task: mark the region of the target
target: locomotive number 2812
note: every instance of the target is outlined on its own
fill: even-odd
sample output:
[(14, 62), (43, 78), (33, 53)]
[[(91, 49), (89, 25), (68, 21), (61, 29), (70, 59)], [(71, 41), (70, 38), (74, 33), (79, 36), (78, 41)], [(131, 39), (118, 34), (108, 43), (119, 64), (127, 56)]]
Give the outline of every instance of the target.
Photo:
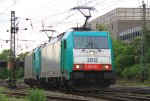
[(94, 62), (98, 62), (98, 58), (87, 58), (87, 62), (93, 63)]

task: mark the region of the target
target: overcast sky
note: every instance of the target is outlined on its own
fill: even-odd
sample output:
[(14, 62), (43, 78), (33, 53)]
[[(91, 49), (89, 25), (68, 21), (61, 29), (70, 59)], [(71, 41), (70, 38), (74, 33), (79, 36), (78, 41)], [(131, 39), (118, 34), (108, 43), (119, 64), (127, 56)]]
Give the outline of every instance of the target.
[[(4, 49), (9, 49), (10, 45), (10, 42), (6, 43), (5, 39), (6, 40), (10, 40), (10, 32), (6, 31), (10, 29), (10, 25), (11, 11), (15, 11), (15, 16), (16, 14), (17, 19), (16, 23), (18, 23), (19, 31), (17, 34), (19, 36), (15, 37), (19, 40), (16, 43), (17, 48), (17, 52), (19, 53), (31, 50), (40, 44), (41, 44), (47, 41), (48, 39), (45, 33), (39, 31), (43, 29), (43, 28), (48, 29), (53, 29), (58, 31), (58, 33), (61, 33), (72, 27), (79, 26), (83, 24), (85, 20), (85, 19), (82, 14), (77, 11), (73, 11), (69, 9), (78, 6), (88, 6), (93, 7), (97, 10), (95, 11), (91, 11), (92, 16), (90, 20), (94, 19), (118, 7), (128, 7), (139, 8), (142, 4), (142, 0), (0, 0), (0, 52)], [(145, 4), (149, 5), (149, 0), (145, 0)], [(22, 29), (26, 28), (29, 30), (24, 30)], [(53, 34), (57, 35), (57, 32)], [(28, 18), (28, 20), (25, 19)], [(49, 34), (51, 34), (50, 31)]]

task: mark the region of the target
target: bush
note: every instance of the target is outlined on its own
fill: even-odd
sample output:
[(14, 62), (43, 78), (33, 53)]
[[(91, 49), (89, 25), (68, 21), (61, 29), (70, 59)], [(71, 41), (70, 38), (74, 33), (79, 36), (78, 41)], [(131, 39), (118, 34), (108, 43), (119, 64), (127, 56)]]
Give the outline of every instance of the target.
[(0, 79), (4, 79), (8, 78), (8, 71), (6, 67), (2, 67), (1, 69), (0, 67)]
[(144, 82), (144, 81), (149, 79), (150, 77), (149, 73), (150, 71), (150, 64), (147, 64), (145, 69), (143, 66), (143, 68), (139, 67), (141, 68), (140, 75), (137, 77), (142, 81), (140, 82)]
[(149, 75), (150, 69), (150, 64), (147, 64), (147, 68), (141, 68), (141, 65), (139, 64), (137, 65), (135, 65), (131, 67), (124, 69), (124, 71), (122, 73), (123, 78), (130, 80), (134, 79), (141, 80), (139, 81), (144, 82), (146, 80), (150, 80), (150, 73)]
[(140, 65), (138, 64), (139, 65), (135, 65), (131, 67), (127, 68), (126, 67), (122, 73), (122, 76), (127, 79), (135, 79), (139, 78), (141, 71)]
[(20, 67), (19, 68), (17, 71), (16, 77), (19, 79), (24, 77), (24, 69)]
[(30, 91), (29, 89), (29, 94), (30, 94), (28, 98), (30, 101), (46, 101), (46, 95), (44, 94), (44, 90), (35, 89), (31, 89)]

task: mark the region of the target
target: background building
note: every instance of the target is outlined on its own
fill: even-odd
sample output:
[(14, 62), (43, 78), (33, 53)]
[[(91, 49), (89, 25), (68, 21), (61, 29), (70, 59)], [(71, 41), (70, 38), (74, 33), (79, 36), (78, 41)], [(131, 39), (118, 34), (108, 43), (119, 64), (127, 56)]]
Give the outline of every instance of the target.
[[(124, 32), (130, 29), (130, 30), (132, 29), (136, 29), (137, 32), (137, 27), (141, 26), (142, 24), (142, 15), (143, 9), (141, 8), (117, 8), (113, 10), (93, 20), (88, 23), (89, 26), (94, 30), (96, 30), (96, 25), (99, 24), (106, 26), (108, 29), (112, 34), (114, 38), (119, 38), (121, 34), (118, 34)], [(150, 13), (149, 15), (150, 10), (148, 7), (146, 10), (146, 23), (149, 23), (150, 21)], [(141, 30), (140, 27), (139, 29)]]

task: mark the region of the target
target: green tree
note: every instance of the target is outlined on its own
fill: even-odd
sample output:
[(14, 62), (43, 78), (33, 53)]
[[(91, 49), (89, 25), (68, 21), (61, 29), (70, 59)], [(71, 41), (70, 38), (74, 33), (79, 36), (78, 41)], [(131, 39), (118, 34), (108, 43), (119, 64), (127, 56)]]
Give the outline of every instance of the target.
[(146, 58), (148, 63), (150, 63), (150, 31), (149, 27), (146, 31), (146, 41), (147, 45), (146, 43), (147, 51)]
[(105, 25), (101, 24), (96, 24), (96, 29), (99, 31), (108, 31), (108, 29)]
[(125, 68), (127, 68), (134, 64), (134, 53), (132, 47), (128, 46), (127, 44), (123, 43), (119, 40), (113, 40), (114, 55), (115, 62), (116, 72), (118, 76), (121, 76), (121, 74)]
[(109, 27), (108, 29), (107, 26), (103, 24), (96, 24), (96, 29), (99, 31), (108, 31), (109, 32), (111, 37), (113, 37), (112, 33), (109, 31)]
[[(5, 49), (5, 51), (4, 49), (0, 55), (0, 61), (8, 61), (8, 58), (10, 57), (8, 57), (10, 53), (10, 50), (9, 49)], [(0, 68), (0, 79), (4, 79), (8, 78), (9, 73), (8, 72), (7, 67), (2, 67), (4, 68)], [(16, 74), (17, 78), (22, 78), (24, 75), (24, 69), (20, 67), (17, 66), (17, 69)], [(26, 55), (30, 52), (24, 52), (26, 53), (22, 53), (17, 56), (16, 60), (18, 63), (21, 59), (21, 61), (24, 60), (25, 60)]]
[[(17, 63), (21, 62), (19, 61), (24, 61), (26, 56), (27, 56), (29, 52), (24, 52), (26, 53), (22, 53), (18, 55), (16, 59)], [(23, 78), (24, 76), (24, 70), (21, 66), (20, 68), (17, 64), (17, 78)]]
[(132, 44), (129, 45), (132, 47), (134, 54), (134, 58), (135, 64), (140, 64), (140, 61), (142, 49), (142, 38), (143, 37), (139, 36), (134, 38), (133, 37)]
[(17, 56), (17, 59), (21, 60), (25, 60), (25, 57), (30, 53), (28, 52), (24, 52), (26, 53), (22, 53)]
[[(10, 49), (4, 49), (0, 54), (0, 60), (3, 61), (1, 60), (6, 61), (7, 61), (9, 57), (8, 57), (10, 53)], [(17, 59), (22, 60), (24, 60), (27, 55), (29, 52), (24, 52), (26, 53), (22, 53), (17, 56)]]
[[(10, 50), (4, 49), (6, 50), (3, 50), (0, 54), (0, 61), (7, 61), (8, 59), (8, 55), (9, 57)], [(0, 79), (4, 79), (8, 78), (8, 72), (7, 67), (3, 67), (3, 69), (1, 66), (0, 71)]]
[(150, 43), (149, 45), (150, 41), (150, 28), (147, 28), (146, 31), (146, 39), (147, 47), (150, 48)]
[(8, 59), (8, 55), (9, 57), (10, 50), (6, 49), (5, 50), (4, 49), (0, 55), (0, 60), (3, 61), (7, 61)]

